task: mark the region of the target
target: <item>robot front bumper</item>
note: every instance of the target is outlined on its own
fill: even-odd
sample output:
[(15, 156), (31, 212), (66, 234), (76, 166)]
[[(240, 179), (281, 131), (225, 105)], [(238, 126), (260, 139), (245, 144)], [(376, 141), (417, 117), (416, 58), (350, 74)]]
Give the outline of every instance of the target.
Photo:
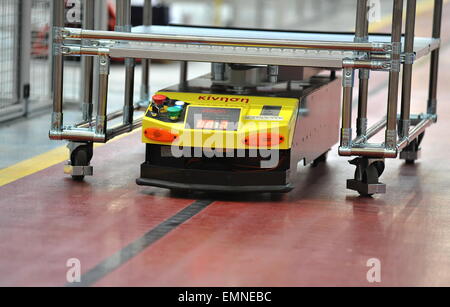
[(173, 190), (199, 191), (214, 192), (238, 193), (251, 192), (272, 192), (270, 193), (288, 192), (293, 189), (293, 185), (288, 182), (289, 175), (289, 171), (273, 171), (262, 174), (260, 171), (251, 171), (241, 172), (213, 170), (191, 169), (187, 169), (154, 165), (146, 162), (141, 165), (141, 177), (136, 180), (137, 184), (165, 188)]
[(290, 150), (279, 150), (267, 151), (273, 156), (266, 155), (262, 156), (256, 151), (244, 150), (240, 151), (236, 150), (223, 151), (211, 153), (203, 152), (205, 148), (184, 148), (182, 152), (177, 152), (179, 148), (172, 146), (168, 146), (153, 144), (146, 144), (146, 160), (141, 166), (141, 177), (137, 179), (137, 184), (153, 186), (177, 190), (220, 192), (234, 193), (249, 192), (289, 192), (294, 187), (290, 181), (289, 162)]

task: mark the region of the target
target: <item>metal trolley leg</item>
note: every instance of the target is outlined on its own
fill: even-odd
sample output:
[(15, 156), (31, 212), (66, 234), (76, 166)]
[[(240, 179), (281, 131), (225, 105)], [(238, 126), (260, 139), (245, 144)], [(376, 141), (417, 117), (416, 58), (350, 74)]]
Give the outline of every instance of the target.
[[(83, 56), (82, 59), (83, 67), (82, 67), (84, 79), (83, 80), (83, 90), (82, 95), (83, 99), (82, 104), (82, 114), (83, 120), (90, 123), (92, 119), (92, 115), (93, 105), (92, 101), (93, 99), (93, 79), (94, 67), (93, 63), (94, 59), (92, 56)], [(83, 29), (88, 29), (93, 30), (95, 26), (94, 16), (95, 10), (95, 0), (85, 0), (83, 8)], [(88, 41), (84, 41), (83, 45), (90, 45)]]
[[(134, 105), (133, 98), (134, 100), (134, 83), (135, 63), (135, 59), (131, 58), (125, 58), (125, 92), (123, 114), (123, 125), (129, 125), (131, 130), (131, 125), (133, 121)], [(115, 30), (118, 32), (131, 32), (131, 0), (119, 0), (116, 2), (117, 6), (117, 20)]]
[[(411, 164), (420, 158), (421, 147), (420, 146), (424, 136), (425, 127), (421, 129), (418, 123), (414, 128), (414, 137), (410, 137), (409, 129), (411, 121), (410, 113), (411, 82), (413, 55), (413, 45), (415, 18), (416, 0), (408, 0), (406, 28), (405, 59), (402, 96), (402, 111), (400, 121), (400, 137), (409, 142), (404, 148), (400, 154), (400, 158), (405, 160), (406, 164)], [(439, 48), (431, 52), (429, 91), (427, 106), (427, 116), (430, 121), (437, 121), (437, 86), (438, 74)], [(434, 7), (433, 22), (432, 37), (436, 39), (440, 38), (443, 0), (435, 0)]]
[[(357, 136), (362, 136), (364, 139), (367, 131), (367, 109), (368, 97), (369, 71), (368, 69), (359, 69), (359, 84), (358, 107), (357, 130)], [(357, 7), (357, 18), (356, 23), (355, 42), (368, 42), (368, 20), (367, 16), (368, 12), (368, 0), (358, 0)]]
[(346, 68), (343, 72), (342, 82), (343, 88), (343, 94), (342, 117), (341, 140), (341, 147), (348, 148), (352, 146), (352, 127), (351, 123), (352, 119), (352, 104), (353, 92), (354, 74), (354, 70), (350, 68)]
[[(430, 73), (429, 90), (429, 94), (427, 108), (428, 114), (435, 115), (437, 110), (437, 85), (438, 75), (439, 53), (439, 48), (432, 51), (431, 56)], [(443, 0), (435, 0), (434, 5), (433, 23), (432, 36), (434, 38), (439, 39), (441, 35), (441, 25)]]
[(391, 70), (389, 74), (388, 101), (387, 120), (387, 127), (385, 135), (385, 144), (387, 148), (396, 148), (397, 144), (397, 111), (399, 86), (400, 68), (401, 41), (402, 29), (403, 0), (395, 0), (393, 6), (392, 33), (392, 59)]
[(63, 74), (64, 68), (63, 55), (60, 48), (63, 40), (60, 30), (65, 24), (65, 20), (64, 16), (65, 12), (65, 3), (61, 0), (53, 0), (53, 39), (54, 37), (53, 47), (53, 109), (51, 126), (51, 130), (58, 132), (62, 131), (63, 115), (62, 111), (63, 107)]
[(108, 90), (110, 67), (110, 61), (109, 57), (105, 55), (101, 55), (99, 58), (99, 89), (97, 109), (96, 126), (96, 134), (107, 135), (107, 106)]
[[(401, 112), (400, 115), (398, 135), (400, 139), (408, 138), (411, 122), (410, 115), (411, 93), (412, 74), (414, 59), (414, 46), (415, 26), (416, 4), (416, 0), (408, 0), (407, 5), (405, 35), (405, 44), (404, 51), (405, 57), (403, 69), (402, 92)], [(420, 142), (423, 136), (420, 137), (415, 140), (400, 153), (400, 158), (406, 160), (407, 163), (412, 163), (420, 157)]]
[[(85, 176), (93, 176), (93, 167), (89, 165), (93, 155), (93, 142), (91, 141), (82, 142), (74, 141), (70, 141), (68, 145), (70, 152), (70, 159), (64, 169), (64, 173), (71, 175), (73, 179), (78, 181), (83, 180)], [(108, 56), (104, 55), (100, 55), (98, 58), (99, 62), (99, 82), (98, 95), (97, 110), (95, 130), (95, 134), (105, 136), (107, 133), (107, 104), (109, 75), (109, 69), (110, 61)]]
[(405, 46), (404, 50), (405, 54), (405, 62), (403, 68), (402, 93), (401, 113), (399, 125), (399, 137), (403, 138), (407, 137), (409, 133), (410, 121), (410, 113), (411, 91), (412, 72), (414, 59), (414, 44), (415, 26), (416, 4), (416, 0), (408, 0), (407, 5), (407, 13), (405, 35)]
[[(361, 195), (368, 196), (378, 193), (385, 193), (386, 189), (385, 184), (379, 182), (379, 178), (384, 170), (384, 159), (375, 159), (364, 157), (358, 157), (349, 162), (356, 167), (354, 178), (347, 180), (347, 188), (353, 190), (358, 191)], [(361, 142), (365, 142), (367, 138), (367, 113), (368, 95), (369, 73), (369, 69), (359, 69), (359, 76), (358, 114), (357, 123), (357, 139)], [(368, 0), (358, 0), (357, 5), (357, 11), (355, 37), (355, 42), (368, 42), (368, 20), (367, 16), (368, 10)], [(343, 146), (352, 147), (354, 143), (350, 141), (340, 145)], [(351, 103), (351, 98), (345, 98), (350, 101), (343, 100), (344, 105)], [(344, 80), (347, 76), (347, 73), (344, 69)], [(351, 110), (346, 112), (351, 114)], [(344, 94), (346, 89), (344, 86)], [(347, 123), (350, 119), (346, 119)], [(351, 127), (351, 118), (350, 120), (350, 127)]]
[(188, 62), (186, 61), (181, 61), (180, 64), (180, 75), (179, 80), (180, 84), (186, 84), (187, 80), (188, 70)]
[[(70, 159), (64, 168), (64, 172), (69, 175), (71, 175), (74, 180), (79, 181), (83, 180), (85, 176), (93, 176), (93, 167), (89, 165), (93, 155), (93, 142), (85, 142), (69, 141), (68, 146), (67, 146), (70, 152)], [(94, 65), (94, 58), (91, 56), (83, 56), (82, 59), (83, 86), (81, 95), (82, 99), (82, 119), (90, 128), (93, 114), (93, 87)], [(83, 7), (83, 29), (88, 29), (93, 30), (95, 27), (95, 0), (85, 0)], [(83, 45), (89, 46), (90, 44), (88, 40), (84, 40)]]
[[(142, 59), (142, 80), (140, 96), (141, 104), (142, 107), (146, 107), (150, 98), (150, 82), (149, 80), (151, 59)], [(148, 26), (152, 26), (152, 0), (145, 0), (144, 5), (144, 10), (143, 19), (144, 25)]]

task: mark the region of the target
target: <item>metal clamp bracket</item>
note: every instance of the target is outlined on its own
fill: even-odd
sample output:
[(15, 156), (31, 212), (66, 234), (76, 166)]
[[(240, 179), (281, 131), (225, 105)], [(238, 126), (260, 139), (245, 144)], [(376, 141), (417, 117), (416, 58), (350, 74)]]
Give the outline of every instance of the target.
[(68, 33), (68, 31), (61, 27), (53, 27), (52, 31), (53, 39), (54, 42), (61, 42), (65, 37)]
[(401, 54), (402, 44), (401, 42), (393, 42), (391, 43), (392, 47), (391, 54)]
[(386, 144), (385, 144), (387, 149), (390, 149), (397, 148), (397, 131), (395, 130), (386, 130), (385, 134)]
[(404, 53), (402, 56), (403, 63), (406, 64), (414, 64), (416, 56), (415, 53)]
[[(344, 67), (342, 81), (342, 86), (345, 87), (353, 87), (354, 81), (354, 71), (352, 67), (343, 65)], [(351, 60), (344, 60), (344, 62), (347, 61), (353, 61)]]
[(348, 59), (347, 57), (345, 60), (344, 58), (342, 65), (344, 69), (358, 69), (379, 70), (388, 71), (392, 69), (392, 61), (374, 60)]
[(109, 57), (105, 55), (101, 55), (99, 59), (99, 65), (100, 63), (99, 72), (100, 74), (104, 74), (108, 75), (110, 72), (110, 59)]
[(70, 164), (70, 161), (68, 161), (66, 165), (64, 167), (64, 173), (73, 176), (92, 176), (93, 174), (93, 166), (74, 166)]

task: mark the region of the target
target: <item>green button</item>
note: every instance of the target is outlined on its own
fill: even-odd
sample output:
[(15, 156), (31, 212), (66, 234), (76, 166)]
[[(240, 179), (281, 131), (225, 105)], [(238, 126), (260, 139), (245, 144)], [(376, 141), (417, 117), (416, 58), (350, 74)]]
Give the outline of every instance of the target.
[(167, 110), (169, 118), (173, 120), (174, 120), (178, 119), (181, 113), (182, 109), (181, 109), (177, 107), (169, 107)]

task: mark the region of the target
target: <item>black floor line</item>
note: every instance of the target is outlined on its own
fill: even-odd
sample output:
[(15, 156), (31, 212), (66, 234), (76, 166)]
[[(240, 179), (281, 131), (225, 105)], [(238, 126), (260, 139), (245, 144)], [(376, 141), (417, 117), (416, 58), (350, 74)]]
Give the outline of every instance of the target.
[(151, 245), (188, 220), (200, 212), (215, 201), (210, 200), (198, 200), (196, 201), (177, 213), (146, 233), (144, 235), (104, 260), (87, 272), (81, 276), (81, 282), (69, 283), (65, 285), (68, 287), (87, 287), (92, 285), (115, 270), (134, 257)]

